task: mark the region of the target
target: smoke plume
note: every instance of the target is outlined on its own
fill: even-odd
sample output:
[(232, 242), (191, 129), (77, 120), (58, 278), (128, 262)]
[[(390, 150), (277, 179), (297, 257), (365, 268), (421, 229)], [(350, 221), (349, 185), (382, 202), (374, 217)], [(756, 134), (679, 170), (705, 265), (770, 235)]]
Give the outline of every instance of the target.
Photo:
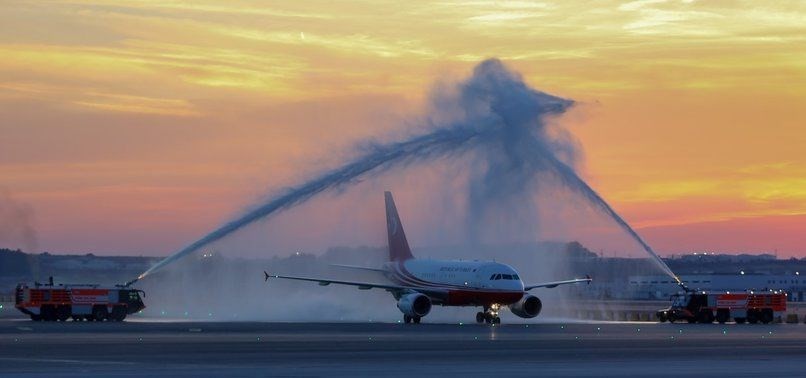
[(21, 248), (29, 252), (35, 252), (37, 248), (37, 234), (34, 225), (34, 211), (28, 204), (22, 203), (14, 199), (8, 191), (4, 189), (0, 189), (0, 245), (7, 247), (17, 248)]

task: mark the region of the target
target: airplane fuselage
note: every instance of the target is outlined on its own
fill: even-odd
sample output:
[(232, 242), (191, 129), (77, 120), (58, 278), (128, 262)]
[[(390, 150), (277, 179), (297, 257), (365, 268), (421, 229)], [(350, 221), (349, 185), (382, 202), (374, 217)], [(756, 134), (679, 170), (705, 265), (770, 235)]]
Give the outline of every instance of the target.
[(489, 306), (494, 304), (507, 305), (519, 301), (524, 295), (524, 284), (515, 270), (506, 264), (486, 261), (457, 261), (410, 259), (411, 260), (387, 262), (384, 266), (387, 278), (402, 286), (415, 287), (434, 290), (442, 290), (447, 294), (443, 297), (432, 298), (435, 304), (454, 306)]

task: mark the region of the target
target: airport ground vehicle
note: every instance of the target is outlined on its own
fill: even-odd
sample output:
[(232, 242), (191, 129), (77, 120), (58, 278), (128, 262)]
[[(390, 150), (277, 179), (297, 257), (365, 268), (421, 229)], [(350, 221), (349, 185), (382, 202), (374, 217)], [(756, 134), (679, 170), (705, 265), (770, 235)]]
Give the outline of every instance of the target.
[(66, 321), (69, 317), (76, 321), (84, 320), (89, 321), (123, 321), (128, 314), (136, 313), (146, 307), (141, 298), (145, 296), (142, 290), (120, 287), (108, 288), (93, 284), (66, 284), (54, 285), (51, 277), (48, 284), (35, 283), (33, 287), (23, 284), (17, 285), (15, 293), (15, 308), (28, 315), (35, 321)]
[(716, 292), (694, 291), (687, 291), (671, 296), (671, 307), (657, 311), (657, 319), (662, 322), (668, 321), (673, 323), (678, 320), (684, 320), (690, 323), (711, 323), (715, 320), (722, 324), (733, 318), (738, 325), (747, 322), (753, 324), (760, 322), (766, 324), (772, 322), (777, 316), (781, 316), (786, 310), (786, 294), (778, 291)]

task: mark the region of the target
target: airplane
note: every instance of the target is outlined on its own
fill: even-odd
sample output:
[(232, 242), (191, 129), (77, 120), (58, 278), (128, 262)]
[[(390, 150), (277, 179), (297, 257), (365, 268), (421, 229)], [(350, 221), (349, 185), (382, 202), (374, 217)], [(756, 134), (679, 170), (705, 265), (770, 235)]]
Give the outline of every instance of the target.
[(477, 323), (500, 324), (499, 310), (507, 305), (512, 313), (522, 318), (535, 318), (542, 310), (542, 300), (527, 292), (537, 288), (553, 288), (561, 285), (591, 282), (590, 277), (525, 285), (515, 269), (508, 265), (491, 261), (459, 261), (415, 259), (408, 244), (391, 192), (385, 191), (385, 197), (389, 259), (381, 268), (340, 265), (335, 266), (382, 273), (389, 283), (378, 283), (273, 274), (264, 271), (266, 282), (271, 278), (317, 282), (322, 286), (333, 284), (356, 286), (360, 289), (367, 290), (376, 288), (388, 290), (397, 301), (397, 307), (403, 314), (403, 323), (418, 323), (430, 312), (432, 305), (453, 306), (476, 306), (484, 309), (476, 314)]

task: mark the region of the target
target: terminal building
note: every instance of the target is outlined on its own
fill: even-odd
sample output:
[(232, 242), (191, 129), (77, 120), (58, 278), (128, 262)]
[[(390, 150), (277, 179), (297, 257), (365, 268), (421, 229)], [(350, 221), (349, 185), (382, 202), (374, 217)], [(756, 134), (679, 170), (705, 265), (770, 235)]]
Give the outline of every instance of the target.
[[(789, 301), (797, 302), (806, 301), (806, 277), (801, 277), (799, 272), (785, 275), (747, 274), (741, 272), (737, 274), (707, 274), (681, 275), (680, 278), (687, 287), (694, 290), (735, 291), (754, 291), (781, 290), (787, 293)], [(668, 299), (670, 295), (679, 292), (680, 288), (674, 280), (667, 276), (653, 275), (628, 276), (628, 286), (627, 290), (631, 295), (633, 299)]]
[[(780, 259), (774, 254), (767, 253), (755, 254), (723, 254), (708, 252), (682, 254), (663, 259), (673, 272), (677, 273), (686, 286), (693, 290), (721, 291), (770, 290), (784, 290), (790, 302), (806, 302), (806, 258), (796, 258)], [(682, 290), (671, 277), (660, 274), (658, 267), (652, 264), (649, 259), (623, 258), (607, 258), (588, 253), (573, 261), (573, 275), (590, 274), (594, 279), (590, 285), (579, 285), (567, 288), (570, 294), (583, 299), (615, 300), (668, 300), (671, 295)]]

